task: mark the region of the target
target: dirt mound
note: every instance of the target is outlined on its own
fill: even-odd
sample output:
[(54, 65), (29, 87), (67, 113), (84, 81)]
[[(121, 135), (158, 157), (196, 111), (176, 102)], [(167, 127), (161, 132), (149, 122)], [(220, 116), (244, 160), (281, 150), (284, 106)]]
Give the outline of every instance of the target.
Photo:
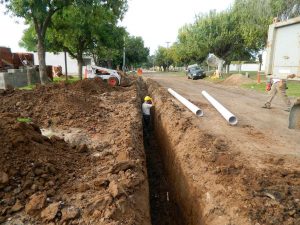
[(241, 74), (234, 74), (230, 76), (222, 82), (221, 83), (225, 85), (239, 86), (240, 85), (249, 83), (253, 83), (253, 80)]
[(81, 90), (87, 93), (91, 94), (102, 93), (113, 90), (113, 88), (108, 85), (100, 78), (96, 78), (94, 79), (85, 79), (81, 81), (77, 82), (72, 85), (68, 86), (70, 87), (70, 89), (79, 91)]
[[(136, 84), (129, 87), (109, 87), (99, 79), (81, 81), (74, 84), (59, 83), (40, 86), (31, 91), (16, 90), (10, 93), (4, 93), (0, 98), (0, 115), (1, 119), (0, 128), (0, 147), (0, 222), (5, 225), (20, 224), (96, 224), (140, 224), (149, 225), (148, 187), (142, 142), (142, 128), (139, 101)], [(49, 138), (42, 135), (39, 127), (53, 131)], [(16, 122), (18, 117), (25, 121), (31, 119), (34, 124)], [(69, 145), (64, 140), (65, 136), (76, 141)]]
[(100, 79), (90, 79), (77, 82), (73, 84), (62, 83), (56, 84), (51, 84), (44, 86), (39, 86), (35, 89), (31, 91), (24, 91), (16, 90), (9, 94), (5, 94), (6, 97), (0, 99), (0, 104), (3, 105), (2, 112), (18, 112), (20, 117), (33, 118), (33, 121), (39, 125), (45, 127), (52, 126), (77, 125), (80, 127), (86, 127), (91, 125), (90, 117), (100, 117), (105, 116), (110, 109), (103, 105), (98, 98), (99, 94), (103, 94), (109, 96), (112, 91), (118, 92), (121, 88), (114, 88), (110, 87)]
[(130, 75), (122, 71), (118, 71), (118, 73), (121, 77), (121, 86), (123, 87), (127, 87), (132, 85), (134, 81), (135, 81), (139, 78), (138, 77), (134, 75)]
[[(39, 128), (34, 124), (30, 124), (23, 122), (18, 122), (15, 114), (0, 114), (0, 140), (0, 197), (1, 201), (0, 208), (0, 222), (3, 222), (8, 217), (24, 208), (30, 214), (34, 214), (42, 208), (46, 203), (46, 199), (49, 203), (54, 200), (54, 196), (64, 187), (71, 184), (75, 177), (81, 176), (81, 169), (86, 165), (87, 161), (85, 157), (76, 148), (72, 148), (60, 138), (56, 137), (49, 138), (42, 136)], [(48, 198), (39, 199), (37, 203), (27, 202), (30, 197), (36, 199), (35, 195), (42, 195)], [(38, 204), (42, 204), (39, 209)]]

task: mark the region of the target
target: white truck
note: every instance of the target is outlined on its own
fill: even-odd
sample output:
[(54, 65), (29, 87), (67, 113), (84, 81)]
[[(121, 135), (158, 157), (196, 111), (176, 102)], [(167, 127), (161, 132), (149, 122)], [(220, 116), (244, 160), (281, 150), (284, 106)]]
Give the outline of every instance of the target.
[(109, 68), (100, 67), (92, 65), (88, 65), (86, 68), (85, 74), (85, 78), (92, 78), (99, 77), (105, 81), (107, 81), (109, 85), (114, 86), (120, 85), (121, 83), (121, 77), (116, 70), (108, 69)]
[(267, 51), (266, 63), (265, 74), (272, 74), (275, 76), (279, 76), (285, 77), (289, 74), (300, 74), (300, 16), (295, 18), (281, 22), (275, 22), (269, 27), (267, 47), (266, 49)]
[[(280, 22), (275, 21), (269, 28), (268, 36), (267, 49), (267, 53), (265, 73), (267, 75), (271, 74), (275, 77), (284, 79), (290, 74), (294, 74), (298, 77), (297, 80), (299, 80), (300, 74), (300, 16), (295, 18)], [(289, 119), (289, 129), (300, 129), (300, 97), (294, 104), (290, 112)]]

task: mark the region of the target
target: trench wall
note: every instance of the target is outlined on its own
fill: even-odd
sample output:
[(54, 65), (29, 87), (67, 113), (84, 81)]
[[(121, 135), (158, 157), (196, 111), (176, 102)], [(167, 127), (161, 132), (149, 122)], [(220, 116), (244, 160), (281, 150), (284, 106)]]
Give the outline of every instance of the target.
[(155, 82), (149, 79), (146, 82), (148, 88), (148, 92), (154, 99), (155, 106), (153, 111), (154, 127), (156, 137), (161, 149), (161, 155), (163, 159), (169, 185), (172, 187), (171, 196), (177, 202), (180, 213), (183, 217), (187, 225), (199, 225), (204, 224), (202, 217), (201, 200), (200, 194), (194, 186), (190, 175), (186, 169), (186, 164), (183, 159), (184, 155), (184, 152), (180, 143), (185, 142), (189, 142), (188, 137), (182, 135), (188, 127), (184, 127), (187, 121), (183, 118), (180, 117), (166, 91)]

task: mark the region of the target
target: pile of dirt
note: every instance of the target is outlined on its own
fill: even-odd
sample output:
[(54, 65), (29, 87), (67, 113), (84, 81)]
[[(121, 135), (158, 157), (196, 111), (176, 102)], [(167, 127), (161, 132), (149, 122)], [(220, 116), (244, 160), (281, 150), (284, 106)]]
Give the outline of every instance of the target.
[(79, 148), (71, 148), (64, 140), (54, 136), (50, 139), (42, 135), (39, 127), (34, 124), (30, 124), (23, 122), (18, 122), (15, 114), (0, 114), (0, 140), (0, 197), (1, 201), (0, 206), (0, 222), (3, 222), (13, 214), (24, 209), (30, 215), (34, 215), (42, 210), (48, 204), (62, 199), (54, 199), (58, 192), (63, 188), (71, 187), (74, 179), (82, 175), (82, 169), (87, 165), (88, 161), (86, 155), (82, 155)]
[(51, 84), (44, 86), (40, 86), (31, 91), (24, 91), (16, 90), (12, 93), (3, 95), (6, 97), (4, 98), (0, 98), (0, 105), (3, 105), (0, 111), (5, 112), (19, 112), (19, 117), (32, 118), (34, 122), (43, 127), (56, 126), (63, 126), (67, 125), (71, 126), (88, 127), (92, 124), (92, 120), (96, 121), (100, 118), (105, 118), (106, 116), (112, 109), (109, 105), (102, 104), (99, 98), (100, 95), (109, 97), (111, 92), (122, 92), (122, 88), (118, 87), (112, 88), (101, 80), (102, 79), (92, 79), (84, 80), (71, 84), (63, 83), (55, 84)]
[(239, 86), (240, 85), (244, 84), (253, 83), (253, 80), (249, 78), (244, 75), (240, 74), (234, 74), (232, 75), (227, 78), (222, 82), (221, 83), (225, 85)]
[[(14, 90), (13, 92), (3, 92), (0, 98), (1, 117), (0, 130), (0, 138), (5, 141), (0, 144), (0, 200), (0, 220), (5, 225), (19, 224), (103, 224), (150, 224), (147, 174), (142, 139), (142, 127), (140, 109), (140, 103), (135, 82), (130, 87), (110, 87), (99, 79), (81, 81), (73, 84), (52, 84), (39, 87), (31, 91)], [(42, 135), (40, 129), (54, 131), (48, 138)], [(66, 136), (71, 136), (75, 143), (67, 143), (62, 139)], [(19, 123), (16, 118), (24, 120), (32, 119), (33, 123)]]

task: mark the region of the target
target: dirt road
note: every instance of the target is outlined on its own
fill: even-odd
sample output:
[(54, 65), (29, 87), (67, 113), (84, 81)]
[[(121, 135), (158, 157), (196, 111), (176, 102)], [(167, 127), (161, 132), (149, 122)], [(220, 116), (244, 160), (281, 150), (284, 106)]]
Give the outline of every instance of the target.
[[(268, 95), (254, 91), (231, 86), (227, 86), (220, 84), (215, 84), (202, 80), (190, 80), (185, 77), (177, 76), (173, 74), (152, 74), (147, 76), (158, 82), (165, 88), (171, 88), (190, 100), (204, 111), (204, 116), (197, 121), (199, 126), (206, 129), (216, 135), (225, 136), (233, 142), (249, 161), (249, 155), (253, 164), (257, 166), (264, 166), (265, 160), (275, 157), (281, 159), (289, 159), (296, 162), (300, 167), (300, 132), (295, 130), (288, 129), (288, 112), (284, 112), (284, 104), (279, 97), (274, 98), (273, 108), (269, 110), (261, 108)], [(201, 90), (205, 90), (221, 103), (238, 118), (238, 125), (234, 127), (228, 125), (221, 115), (215, 110), (201, 94)]]

